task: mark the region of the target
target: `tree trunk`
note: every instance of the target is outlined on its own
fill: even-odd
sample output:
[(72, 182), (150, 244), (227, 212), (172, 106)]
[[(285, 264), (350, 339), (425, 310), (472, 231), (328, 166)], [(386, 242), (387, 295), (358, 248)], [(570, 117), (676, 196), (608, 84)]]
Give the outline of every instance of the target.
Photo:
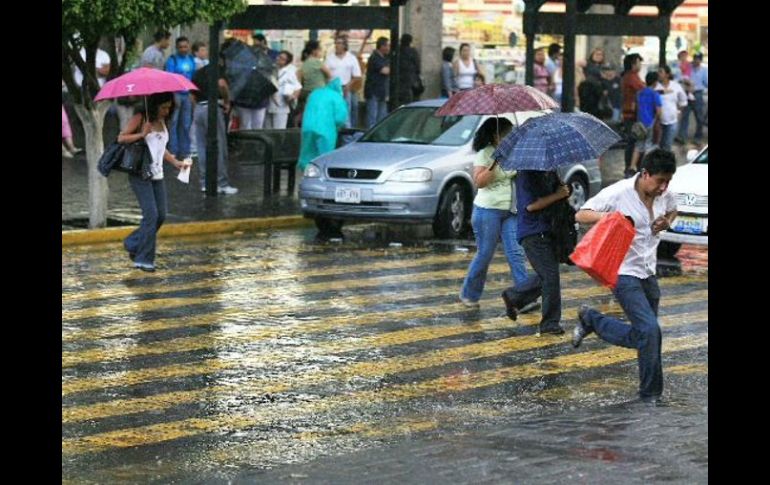
[(93, 110), (75, 103), (74, 108), (83, 125), (85, 137), (86, 153), (88, 168), (89, 212), (89, 228), (98, 228), (106, 226), (109, 188), (107, 178), (101, 175), (97, 170), (98, 162), (104, 150), (103, 131), (104, 119), (110, 103), (99, 103)]

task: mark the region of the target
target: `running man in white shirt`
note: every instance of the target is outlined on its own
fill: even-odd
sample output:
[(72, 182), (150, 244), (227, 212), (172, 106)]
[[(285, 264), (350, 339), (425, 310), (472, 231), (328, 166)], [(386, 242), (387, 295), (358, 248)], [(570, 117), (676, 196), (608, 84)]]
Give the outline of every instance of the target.
[(578, 347), (585, 336), (593, 332), (607, 342), (624, 347), (637, 349), (640, 377), (639, 396), (645, 400), (656, 400), (662, 395), (663, 383), (661, 352), (661, 331), (657, 320), (660, 292), (656, 277), (657, 249), (660, 239), (659, 233), (670, 227), (677, 214), (675, 196), (666, 190), (676, 169), (676, 159), (671, 151), (655, 149), (646, 154), (641, 163), (640, 172), (632, 178), (622, 180), (604, 189), (585, 203), (576, 214), (576, 221), (582, 224), (593, 224), (609, 213), (618, 211), (634, 220), (635, 235), (630, 248), (619, 270), (617, 284), (613, 291), (631, 324), (601, 313), (582, 304), (578, 312), (578, 321), (573, 334), (573, 346)]

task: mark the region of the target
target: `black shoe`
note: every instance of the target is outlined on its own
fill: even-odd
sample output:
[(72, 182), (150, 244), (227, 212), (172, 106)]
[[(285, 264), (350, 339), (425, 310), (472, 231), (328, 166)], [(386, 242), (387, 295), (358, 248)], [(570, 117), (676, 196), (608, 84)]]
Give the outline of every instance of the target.
[(565, 333), (564, 329), (561, 326), (557, 325), (555, 326), (540, 330), (540, 334), (559, 335), (561, 335)]
[(572, 342), (573, 347), (575, 348), (579, 347), (583, 339), (588, 335), (593, 332), (593, 328), (584, 321), (585, 313), (590, 307), (586, 305), (581, 305), (578, 311), (578, 321), (573, 331)]
[(513, 303), (509, 298), (505, 290), (502, 295), (506, 309), (506, 314), (511, 320), (516, 321), (517, 319), (517, 312), (516, 307)]
[(533, 312), (541, 308), (541, 304), (540, 302), (536, 300), (525, 305), (518, 310), (518, 313), (524, 314)]
[(135, 261), (136, 254), (132, 252), (129, 252), (128, 255), (130, 259), (132, 262)]

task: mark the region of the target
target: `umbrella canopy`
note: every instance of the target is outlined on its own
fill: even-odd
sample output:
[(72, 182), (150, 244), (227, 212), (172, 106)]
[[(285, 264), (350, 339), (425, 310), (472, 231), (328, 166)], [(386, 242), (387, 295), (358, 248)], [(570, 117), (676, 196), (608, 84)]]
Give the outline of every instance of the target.
[(100, 90), (94, 100), (98, 101), (120, 97), (148, 95), (165, 92), (172, 92), (192, 90), (198, 90), (197, 86), (182, 75), (172, 73), (151, 68), (140, 68), (108, 81)]
[(612, 129), (594, 116), (584, 113), (554, 113), (528, 119), (518, 128), (503, 139), (493, 154), (493, 158), (499, 161), (501, 168), (508, 170), (521, 170), (552, 171), (561, 166), (597, 158), (621, 138)]
[(518, 111), (534, 111), (558, 108), (558, 104), (550, 97), (544, 93), (530, 86), (511, 84), (486, 84), (466, 91), (462, 91), (454, 95), (436, 112), (436, 116), (469, 115), (497, 115), (507, 113), (514, 113)]

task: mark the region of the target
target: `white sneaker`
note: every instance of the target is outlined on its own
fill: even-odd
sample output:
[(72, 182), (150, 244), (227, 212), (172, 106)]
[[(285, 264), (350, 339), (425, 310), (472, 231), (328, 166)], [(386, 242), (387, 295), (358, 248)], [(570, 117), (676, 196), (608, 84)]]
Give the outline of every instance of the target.
[(68, 150), (63, 146), (62, 147), (62, 157), (67, 158), (72, 158), (74, 157), (73, 153)]
[(218, 188), (218, 193), (228, 195), (233, 195), (238, 193), (238, 189), (234, 187), (227, 185)]
[(480, 305), (478, 301), (473, 301), (469, 299), (459, 295), (459, 299), (462, 304), (466, 307), (471, 308), (480, 308)]

